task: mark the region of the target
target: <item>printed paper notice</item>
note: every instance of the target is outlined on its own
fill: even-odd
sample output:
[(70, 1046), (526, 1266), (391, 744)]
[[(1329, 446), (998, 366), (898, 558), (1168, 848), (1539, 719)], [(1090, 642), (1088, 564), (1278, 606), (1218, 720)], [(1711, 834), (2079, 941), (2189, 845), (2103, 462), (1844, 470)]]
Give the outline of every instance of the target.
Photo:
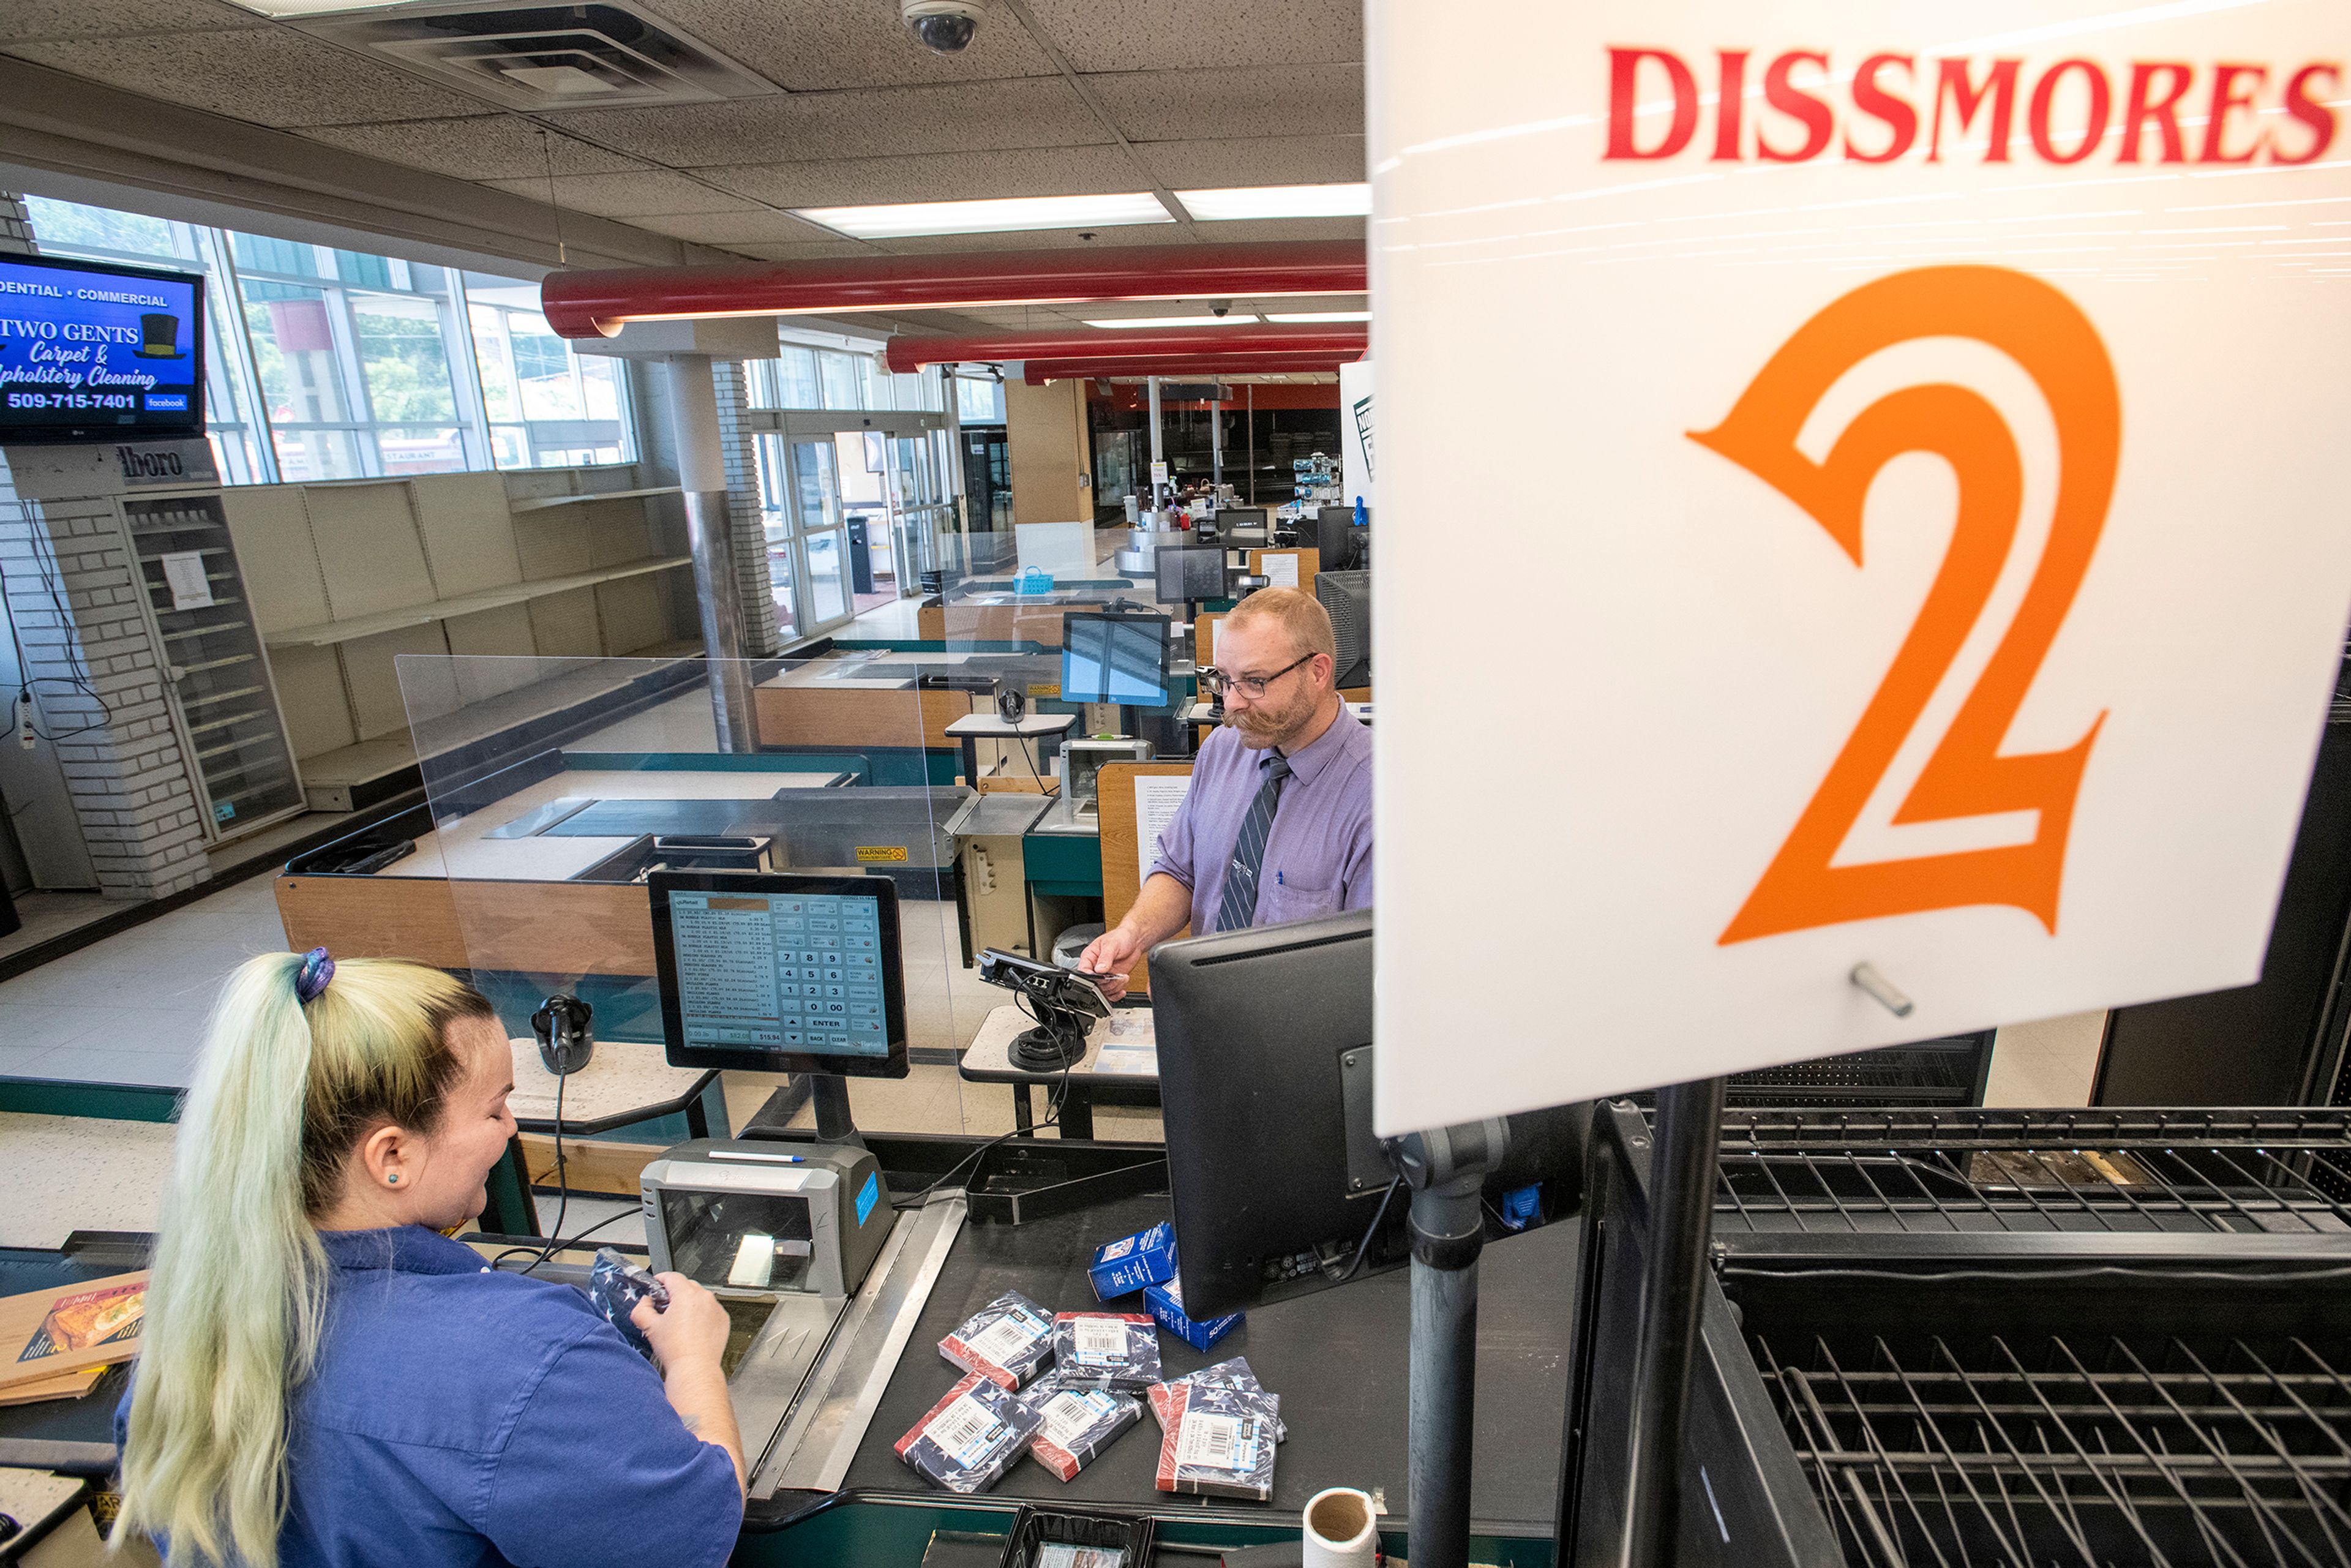
[(176, 612), (212, 606), (215, 601), (211, 590), (201, 549), (166, 554), (159, 557), (172, 599), (172, 607)]
[(1298, 556), (1294, 553), (1270, 553), (1261, 557), (1263, 572), (1271, 586), (1296, 588), (1299, 582)]
[(1188, 774), (1137, 777), (1134, 780), (1140, 882), (1147, 880), (1159, 852), (1159, 838), (1178, 810), (1192, 782)]

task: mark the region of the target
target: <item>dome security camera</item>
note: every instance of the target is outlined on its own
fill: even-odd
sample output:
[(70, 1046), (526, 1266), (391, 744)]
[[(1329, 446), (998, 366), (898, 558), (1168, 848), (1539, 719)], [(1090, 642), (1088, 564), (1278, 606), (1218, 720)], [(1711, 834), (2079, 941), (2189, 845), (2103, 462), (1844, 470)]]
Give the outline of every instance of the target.
[(984, 0), (901, 0), (902, 23), (929, 49), (939, 54), (957, 54), (967, 48), (976, 36), (985, 14)]
[(1220, 319), (1226, 317), (1231, 308), (1233, 302), (1229, 299), (1223, 299), (1213, 302), (1210, 308), (1213, 315)]

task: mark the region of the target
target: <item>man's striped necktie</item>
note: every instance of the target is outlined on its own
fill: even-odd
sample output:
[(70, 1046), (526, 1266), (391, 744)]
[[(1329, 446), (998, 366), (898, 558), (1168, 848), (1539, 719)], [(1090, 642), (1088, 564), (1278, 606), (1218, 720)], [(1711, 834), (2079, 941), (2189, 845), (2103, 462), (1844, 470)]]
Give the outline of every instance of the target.
[(1216, 929), (1220, 932), (1250, 926), (1257, 905), (1261, 861), (1277, 810), (1282, 783), (1293, 772), (1289, 762), (1277, 751), (1270, 751), (1259, 765), (1265, 779), (1244, 821), (1222, 891)]

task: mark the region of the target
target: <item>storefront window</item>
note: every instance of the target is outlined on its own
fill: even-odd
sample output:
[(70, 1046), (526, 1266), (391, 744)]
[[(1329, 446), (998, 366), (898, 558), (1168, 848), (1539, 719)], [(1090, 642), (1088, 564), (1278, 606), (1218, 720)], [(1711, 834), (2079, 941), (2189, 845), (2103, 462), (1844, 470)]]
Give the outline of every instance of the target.
[(822, 393), (822, 407), (828, 410), (859, 410), (866, 407), (864, 379), (858, 357), (836, 350), (820, 350), (817, 354)]
[(77, 204), (27, 196), (37, 243), (53, 255), (205, 271), (209, 284), (207, 423), (223, 477), (231, 483), (315, 480), (483, 469), (624, 463), (635, 457), (624, 378), (616, 360), (575, 354), (540, 316), (533, 283), (252, 234), (210, 229)]
[(64, 257), (202, 272), (206, 276), (206, 419), (215, 463), (224, 479), (230, 484), (264, 483), (277, 478), (261, 425), (253, 367), (240, 329), (227, 251), (219, 231), (122, 212), (28, 195), (24, 199), (41, 252)]
[(631, 461), (624, 386), (620, 361), (606, 356), (578, 356), (538, 312), (537, 287), (522, 281), (468, 272), (464, 278), (468, 319), (496, 466), (508, 468)]

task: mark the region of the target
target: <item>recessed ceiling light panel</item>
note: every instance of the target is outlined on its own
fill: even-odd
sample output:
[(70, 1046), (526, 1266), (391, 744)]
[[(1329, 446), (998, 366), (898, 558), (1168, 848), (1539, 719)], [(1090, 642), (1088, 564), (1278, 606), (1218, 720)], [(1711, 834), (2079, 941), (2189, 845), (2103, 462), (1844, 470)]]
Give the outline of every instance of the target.
[(1265, 319), (1268, 322), (1286, 324), (1332, 324), (1369, 322), (1371, 316), (1368, 310), (1325, 311), (1268, 313)]
[(1087, 325), (1100, 329), (1123, 329), (1185, 328), (1254, 324), (1259, 319), (1257, 316), (1249, 314), (1207, 315), (1198, 315), (1089, 319)]
[(799, 209), (795, 215), (857, 239), (881, 239), (942, 235), (1087, 228), (1173, 223), (1174, 219), (1151, 193), (1011, 198)]
[(1372, 207), (1369, 183), (1356, 183), (1179, 191), (1175, 193), (1193, 218), (1202, 222), (1368, 215)]

